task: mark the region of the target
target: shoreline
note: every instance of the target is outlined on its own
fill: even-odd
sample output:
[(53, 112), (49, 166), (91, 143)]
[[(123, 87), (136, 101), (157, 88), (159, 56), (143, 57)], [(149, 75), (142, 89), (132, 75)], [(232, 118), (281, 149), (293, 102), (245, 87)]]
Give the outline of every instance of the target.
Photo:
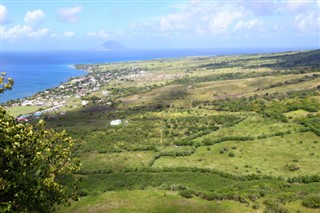
[(80, 79), (86, 76), (95, 72), (95, 67), (102, 66), (111, 66), (115, 65), (116, 66), (135, 65), (141, 63), (151, 62), (153, 61), (157, 62), (162, 61), (168, 61), (175, 60), (190, 59), (210, 57), (235, 57), (239, 56), (258, 55), (268, 55), (284, 53), (290, 52), (294, 53), (295, 52), (303, 52), (307, 50), (302, 50), (298, 51), (289, 51), (273, 53), (258, 53), (254, 54), (248, 53), (241, 54), (235, 53), (236, 54), (229, 53), (231, 54), (211, 55), (195, 55), (191, 56), (169, 57), (165, 57), (148, 59), (136, 60), (131, 60), (129, 59), (124, 61), (102, 62), (83, 64), (82, 63), (68, 64), (64, 65), (69, 68), (74, 70), (86, 72), (84, 75), (79, 76), (75, 76), (69, 77), (69, 78), (53, 87), (50, 87), (44, 90), (40, 90), (31, 95), (21, 98), (5, 101), (7, 102), (0, 103), (2, 105), (7, 105), (9, 101), (10, 102), (16, 102), (26, 100), (31, 98), (35, 96), (40, 93), (44, 93), (44, 92), (53, 90), (62, 86), (65, 84), (69, 84), (72, 80), (79, 79)]

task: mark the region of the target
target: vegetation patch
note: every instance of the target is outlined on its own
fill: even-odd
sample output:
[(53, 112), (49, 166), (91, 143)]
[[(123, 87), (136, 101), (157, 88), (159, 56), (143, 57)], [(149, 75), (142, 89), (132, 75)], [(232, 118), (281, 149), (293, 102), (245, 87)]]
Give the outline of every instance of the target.
[[(258, 139), (241, 142), (239, 141), (227, 141), (222, 143), (211, 145), (209, 150), (205, 147), (198, 147), (195, 153), (190, 156), (175, 158), (169, 156), (165, 157), (161, 157), (154, 162), (153, 167), (178, 167), (181, 165), (200, 168), (211, 168), (238, 175), (255, 174), (260, 174), (276, 176), (280, 176), (284, 175), (289, 177), (308, 174), (313, 175), (319, 174), (320, 171), (316, 167), (320, 163), (318, 154), (310, 155), (311, 151), (315, 153), (320, 153), (319, 146), (314, 146), (312, 142), (318, 138), (315, 134), (309, 132), (301, 133), (290, 134), (262, 139)], [(296, 159), (301, 159), (298, 164), (300, 166), (296, 166), (292, 162)], [(302, 139), (304, 143), (299, 143)], [(232, 149), (232, 147), (237, 147), (236, 149)]]

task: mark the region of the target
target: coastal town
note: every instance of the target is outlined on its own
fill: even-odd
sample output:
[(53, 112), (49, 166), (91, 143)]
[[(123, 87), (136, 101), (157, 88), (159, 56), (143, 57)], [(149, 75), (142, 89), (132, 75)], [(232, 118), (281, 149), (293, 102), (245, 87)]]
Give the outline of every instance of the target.
[(85, 70), (89, 72), (84, 76), (72, 78), (56, 87), (40, 92), (32, 96), (26, 98), (10, 101), (3, 106), (8, 107), (17, 107), (21, 106), (25, 107), (30, 106), (40, 107), (37, 111), (30, 113), (17, 115), (16, 119), (20, 122), (26, 122), (38, 118), (43, 114), (55, 112), (62, 114), (69, 109), (75, 109), (84, 107), (92, 102), (108, 105), (113, 105), (112, 93), (107, 89), (110, 81), (115, 80), (123, 81), (126, 80), (132, 80), (132, 76), (138, 76), (145, 75), (145, 71), (141, 68), (136, 68), (134, 67), (130, 69), (126, 68), (121, 68), (114, 70), (96, 70), (95, 65), (77, 65), (73, 68)]

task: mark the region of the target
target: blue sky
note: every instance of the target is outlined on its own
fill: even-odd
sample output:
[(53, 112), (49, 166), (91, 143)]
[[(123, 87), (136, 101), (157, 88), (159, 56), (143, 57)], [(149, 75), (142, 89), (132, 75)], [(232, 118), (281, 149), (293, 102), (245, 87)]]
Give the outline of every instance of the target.
[(298, 48), (320, 48), (320, 0), (292, 0), (288, 1), (272, 0), (262, 0), (198, 1), (123, 1), (80, 1), (38, 0), (28, 1), (2, 0), (0, 4), (0, 13), (2, 50), (37, 50), (82, 49), (93, 48), (108, 40), (117, 40), (125, 46), (136, 49), (203, 48), (259, 48), (263, 47)]

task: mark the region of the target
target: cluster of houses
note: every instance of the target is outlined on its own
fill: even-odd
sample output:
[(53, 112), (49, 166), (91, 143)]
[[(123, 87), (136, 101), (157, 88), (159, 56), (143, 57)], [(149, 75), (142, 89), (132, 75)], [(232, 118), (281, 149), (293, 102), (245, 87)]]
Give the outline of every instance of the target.
[(38, 111), (37, 112), (30, 114), (20, 115), (16, 117), (16, 120), (19, 122), (27, 122), (34, 119), (39, 118), (42, 114), (42, 112)]
[(34, 119), (37, 119), (43, 114), (52, 112), (57, 111), (59, 110), (61, 106), (54, 106), (52, 107), (38, 111), (37, 111), (33, 113), (20, 115), (16, 117), (16, 120), (19, 122), (27, 122)]
[(40, 98), (36, 98), (38, 99), (27, 100), (23, 100), (19, 105), (19, 103), (15, 103), (11, 105), (14, 106), (46, 106), (52, 107), (61, 106), (65, 105), (66, 101), (67, 100), (50, 100), (49, 98), (50, 101)]
[[(78, 105), (73, 105), (72, 108), (81, 107), (85, 106), (89, 104), (89, 100), (83, 100), (83, 96), (84, 97), (94, 92), (101, 90), (102, 85), (105, 85), (109, 82), (114, 79), (123, 79), (129, 76), (130, 77), (136, 76), (138, 74), (142, 74), (145, 72), (140, 68), (120, 68), (122, 69), (111, 70), (99, 72), (93, 72), (81, 77), (77, 77), (73, 78), (57, 87), (47, 90), (38, 93), (28, 98), (20, 100), (13, 101), (10, 106), (38, 106), (43, 109), (36, 112), (32, 114), (21, 115), (17, 117), (17, 120), (22, 122), (31, 120), (40, 116), (45, 113), (57, 111), (61, 109), (61, 107), (67, 106), (67, 100), (74, 99), (79, 100)], [(105, 90), (102, 90), (101, 93), (104, 98), (110, 96), (109, 91)], [(119, 121), (115, 121), (115, 125), (119, 125)], [(91, 66), (97, 66), (95, 65), (88, 65), (88, 71)], [(111, 102), (106, 102), (106, 104), (111, 104)]]
[[(81, 77), (75, 78), (59, 86), (46, 91), (40, 92), (35, 95), (24, 100), (14, 102), (11, 106), (34, 106), (55, 107), (57, 106), (61, 107), (66, 105), (66, 101), (72, 98), (79, 99), (91, 93), (99, 90), (101, 86), (102, 82), (97, 79), (89, 74), (85, 76)], [(107, 81), (108, 75), (104, 75), (104, 78), (98, 78), (103, 80), (103, 82)], [(87, 102), (82, 101), (81, 105), (87, 105)], [(103, 76), (102, 74), (98, 76)]]

